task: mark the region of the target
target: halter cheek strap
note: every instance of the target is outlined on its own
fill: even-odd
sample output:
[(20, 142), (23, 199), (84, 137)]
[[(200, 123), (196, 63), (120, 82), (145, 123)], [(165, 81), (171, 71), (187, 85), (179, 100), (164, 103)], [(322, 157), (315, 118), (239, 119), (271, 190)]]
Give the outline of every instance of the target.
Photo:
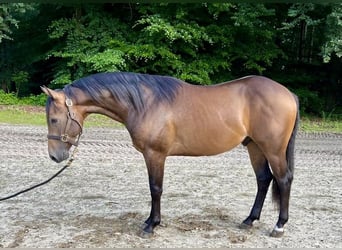
[[(73, 113), (71, 108), (73, 105), (73, 103), (71, 99), (70, 98), (66, 98), (65, 104), (68, 110), (67, 119), (67, 123), (64, 130), (64, 133), (60, 135), (52, 135), (48, 134), (47, 137), (48, 139), (57, 140), (61, 141), (65, 143), (69, 143), (75, 146), (78, 146), (79, 140), (82, 133), (82, 127), (80, 123), (76, 118), (74, 111)], [(77, 124), (80, 128), (80, 132), (79, 134), (75, 136), (71, 136), (67, 134), (68, 129), (69, 130), (72, 123), (72, 122), (76, 122)]]

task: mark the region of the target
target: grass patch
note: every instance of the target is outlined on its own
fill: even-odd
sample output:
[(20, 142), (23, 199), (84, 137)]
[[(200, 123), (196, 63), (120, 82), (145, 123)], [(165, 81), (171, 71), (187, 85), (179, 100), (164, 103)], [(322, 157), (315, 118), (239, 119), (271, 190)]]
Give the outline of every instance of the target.
[(46, 125), (46, 118), (45, 113), (41, 112), (36, 112), (31, 110), (23, 109), (22, 107), (12, 106), (2, 106), (0, 109), (0, 123), (14, 124), (33, 125), (40, 125), (38, 126)]
[(342, 119), (328, 118), (321, 118), (307, 117), (303, 116), (305, 117), (301, 117), (300, 128), (301, 131), (310, 132), (327, 132), (338, 133), (342, 133)]
[[(0, 123), (13, 124), (29, 125), (42, 126), (47, 126), (46, 120), (45, 107), (27, 106), (20, 106), (4, 105), (0, 107)], [(84, 127), (123, 127), (123, 125), (105, 116), (97, 114), (90, 114), (86, 119), (84, 123)]]
[[(47, 126), (46, 121), (45, 108), (38, 106), (26, 106), (4, 105), (0, 106), (0, 123), (30, 125)], [(342, 119), (334, 118), (317, 118), (305, 116), (301, 116), (300, 130), (307, 132), (325, 132), (342, 133)], [(123, 128), (123, 125), (105, 116), (96, 114), (92, 114), (84, 121), (85, 127), (104, 127)]]

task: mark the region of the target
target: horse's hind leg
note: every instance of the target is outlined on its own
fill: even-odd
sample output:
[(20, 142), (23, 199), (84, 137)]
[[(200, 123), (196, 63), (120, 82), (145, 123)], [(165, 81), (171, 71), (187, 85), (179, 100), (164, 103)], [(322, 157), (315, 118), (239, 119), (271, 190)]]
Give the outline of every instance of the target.
[(280, 156), (269, 157), (270, 163), (274, 177), (273, 186), (273, 200), (277, 202), (279, 206), (280, 211), (279, 212), (279, 217), (277, 222), (272, 232), (271, 231), (271, 236), (275, 237), (279, 237), (283, 235), (284, 231), (284, 226), (288, 220), (289, 215), (288, 211), (289, 207), (289, 203), (291, 186), (293, 178), (293, 173), (287, 166), (289, 165), (284, 154), (282, 157)]
[(252, 140), (247, 146), (250, 157), (251, 163), (253, 167), (256, 176), (257, 184), (257, 192), (253, 207), (252, 208), (249, 215), (243, 222), (241, 226), (245, 228), (248, 228), (252, 226), (254, 220), (259, 220), (261, 212), (264, 202), (270, 183), (272, 180), (273, 176), (269, 168), (268, 162), (262, 151), (260, 149)]

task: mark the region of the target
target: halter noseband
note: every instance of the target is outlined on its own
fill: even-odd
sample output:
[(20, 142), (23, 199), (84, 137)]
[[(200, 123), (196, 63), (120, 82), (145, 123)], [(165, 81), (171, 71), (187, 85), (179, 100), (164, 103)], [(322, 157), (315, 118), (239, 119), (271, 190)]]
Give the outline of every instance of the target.
[[(80, 123), (76, 118), (74, 111), (73, 113), (71, 108), (73, 105), (73, 103), (71, 99), (70, 98), (66, 98), (65, 104), (68, 110), (67, 118), (67, 122), (64, 131), (64, 133), (60, 135), (52, 135), (48, 134), (47, 137), (48, 139), (57, 140), (61, 141), (65, 143), (69, 143), (75, 146), (78, 146), (79, 140), (82, 133), (82, 127)], [(69, 136), (67, 133), (67, 132), (70, 128), (72, 121), (76, 122), (79, 127), (80, 127), (80, 131), (78, 135), (74, 136)]]

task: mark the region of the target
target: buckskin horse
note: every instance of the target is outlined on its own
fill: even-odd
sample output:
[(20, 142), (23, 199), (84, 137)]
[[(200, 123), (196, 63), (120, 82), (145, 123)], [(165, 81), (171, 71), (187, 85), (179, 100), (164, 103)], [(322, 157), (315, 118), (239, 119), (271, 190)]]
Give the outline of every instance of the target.
[(273, 199), (279, 207), (279, 216), (270, 236), (279, 237), (284, 234), (284, 225), (288, 221), (290, 192), (294, 169), (294, 144), (299, 121), (299, 107), (298, 98), (281, 84), (262, 76), (248, 76), (228, 82), (207, 86), (193, 85), (172, 77), (124, 72), (94, 74), (75, 81), (60, 90), (53, 90), (43, 86), (42, 90), (49, 96), (46, 106), (48, 129), (48, 150), (50, 158), (56, 162), (61, 162), (69, 157), (69, 151), (72, 145), (77, 145), (82, 130), (84, 119), (91, 113), (103, 114), (125, 125), (131, 137), (134, 147), (143, 154), (147, 166), (151, 199), (151, 211), (142, 233), (145, 237), (152, 235), (155, 227), (160, 224), (161, 219), (160, 204), (163, 187), (164, 164), (167, 156), (175, 155), (192, 156), (215, 155), (232, 149), (241, 143), (247, 148), (257, 181), (257, 194), (249, 216), (240, 224), (247, 228), (252, 227), (254, 221), (259, 219), (268, 188), (272, 180)]

